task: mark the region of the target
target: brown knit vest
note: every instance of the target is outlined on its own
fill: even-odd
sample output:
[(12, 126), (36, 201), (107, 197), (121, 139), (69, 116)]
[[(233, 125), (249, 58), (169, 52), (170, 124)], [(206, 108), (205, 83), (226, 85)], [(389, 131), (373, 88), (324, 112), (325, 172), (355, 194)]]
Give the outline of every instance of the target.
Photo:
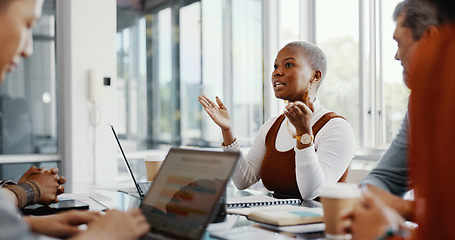
[[(297, 185), (295, 169), (295, 152), (293, 148), (285, 152), (281, 152), (276, 149), (275, 144), (278, 131), (285, 117), (282, 113), (276, 120), (268, 132), (265, 139), (266, 151), (261, 168), (261, 176), (263, 184), (267, 189), (279, 194), (294, 196), (301, 198), (301, 196)], [(332, 118), (345, 118), (333, 112), (330, 112), (323, 115), (312, 127), (314, 137), (322, 127)], [(346, 182), (349, 167), (340, 179), (339, 182)]]

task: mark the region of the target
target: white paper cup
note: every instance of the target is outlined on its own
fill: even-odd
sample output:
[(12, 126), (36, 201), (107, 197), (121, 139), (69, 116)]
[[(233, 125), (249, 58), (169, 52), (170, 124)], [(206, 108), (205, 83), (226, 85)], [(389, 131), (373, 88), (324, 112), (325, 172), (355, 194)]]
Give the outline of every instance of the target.
[(326, 185), (321, 187), (319, 191), (319, 196), (323, 207), (326, 238), (329, 239), (350, 239), (353, 237), (349, 234), (346, 234), (341, 231), (341, 221), (340, 214), (343, 210), (352, 208), (359, 199), (361, 195), (361, 191), (357, 184), (337, 183), (336, 184)]
[(164, 160), (161, 156), (156, 155), (145, 156), (145, 164), (147, 176), (147, 180), (150, 181), (154, 181), (155, 178), (157, 173), (159, 170)]

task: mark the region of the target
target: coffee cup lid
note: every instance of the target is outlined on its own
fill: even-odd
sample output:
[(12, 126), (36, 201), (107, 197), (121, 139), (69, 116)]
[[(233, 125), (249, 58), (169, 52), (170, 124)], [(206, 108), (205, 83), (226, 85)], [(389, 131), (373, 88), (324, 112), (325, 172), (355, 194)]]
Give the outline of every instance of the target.
[(361, 191), (358, 185), (354, 184), (342, 183), (336, 183), (334, 184), (322, 185), (319, 191), (319, 196), (321, 197), (334, 198), (357, 198), (361, 196)]

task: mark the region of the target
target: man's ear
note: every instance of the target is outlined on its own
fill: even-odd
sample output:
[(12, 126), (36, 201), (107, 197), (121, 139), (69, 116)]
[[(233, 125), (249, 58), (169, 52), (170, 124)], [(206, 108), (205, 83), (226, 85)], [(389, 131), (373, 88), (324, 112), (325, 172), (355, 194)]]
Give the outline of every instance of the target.
[(423, 37), (428, 38), (433, 38), (439, 34), (439, 30), (438, 27), (437, 27), (433, 25), (430, 25), (426, 27), (424, 31)]

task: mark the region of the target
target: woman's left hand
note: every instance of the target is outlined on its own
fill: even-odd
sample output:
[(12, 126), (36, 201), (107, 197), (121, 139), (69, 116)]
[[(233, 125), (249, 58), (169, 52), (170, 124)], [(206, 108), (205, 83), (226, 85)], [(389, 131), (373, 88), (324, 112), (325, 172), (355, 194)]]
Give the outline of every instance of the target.
[(313, 108), (312, 110), (313, 105), (309, 102), (305, 103), (298, 101), (294, 102), (291, 102), (285, 107), (284, 114), (289, 120), (296, 130), (295, 134), (297, 135), (301, 135), (307, 133), (311, 135), (312, 135), (311, 124), (310, 122), (313, 115)]

